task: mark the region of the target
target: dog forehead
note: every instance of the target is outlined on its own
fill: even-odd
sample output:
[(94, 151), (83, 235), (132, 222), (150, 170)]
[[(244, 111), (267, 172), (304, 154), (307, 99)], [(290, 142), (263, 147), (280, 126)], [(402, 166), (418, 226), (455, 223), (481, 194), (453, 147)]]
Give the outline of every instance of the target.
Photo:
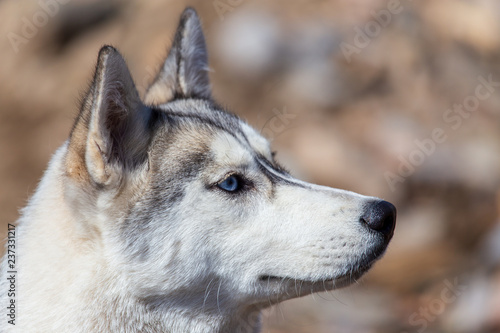
[(245, 146), (241, 140), (227, 132), (217, 132), (214, 136), (211, 142), (210, 147), (210, 151), (213, 156), (215, 161), (221, 164), (227, 165), (238, 164), (250, 164), (253, 159), (253, 155), (250, 150)]
[(207, 125), (214, 127), (215, 132), (219, 132), (221, 127), (232, 134), (221, 132), (219, 137), (213, 143), (215, 149), (220, 152), (225, 151), (234, 150), (233, 154), (237, 151), (246, 149), (253, 150), (257, 155), (261, 155), (268, 159), (273, 159), (269, 141), (261, 136), (256, 130), (234, 114), (221, 109), (214, 104), (204, 100), (191, 100), (175, 100), (165, 104), (157, 106), (159, 109), (172, 115), (179, 116), (196, 117)]
[(241, 128), (248, 141), (248, 142), (254, 151), (272, 161), (272, 153), (269, 141), (262, 136), (252, 127), (242, 121), (240, 123)]
[(235, 133), (224, 132), (219, 132), (215, 135), (211, 145), (211, 150), (218, 161), (229, 163), (237, 161), (243, 164), (250, 164), (254, 157), (260, 155), (272, 161), (272, 155), (269, 142), (255, 131), (254, 129), (243, 121), (239, 121), (240, 126), (239, 131)]
[(195, 99), (176, 99), (163, 104), (161, 104), (156, 106), (156, 108), (165, 112), (180, 116), (185, 115), (197, 115), (203, 117), (212, 117), (215, 109), (209, 102), (205, 100)]

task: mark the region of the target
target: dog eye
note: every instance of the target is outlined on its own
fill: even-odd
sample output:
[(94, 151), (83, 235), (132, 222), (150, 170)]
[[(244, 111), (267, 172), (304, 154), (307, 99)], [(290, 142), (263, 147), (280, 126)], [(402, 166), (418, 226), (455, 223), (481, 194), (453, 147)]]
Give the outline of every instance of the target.
[(226, 191), (230, 192), (234, 192), (242, 188), (243, 184), (243, 182), (241, 178), (236, 175), (231, 175), (221, 182), (217, 184), (218, 187)]

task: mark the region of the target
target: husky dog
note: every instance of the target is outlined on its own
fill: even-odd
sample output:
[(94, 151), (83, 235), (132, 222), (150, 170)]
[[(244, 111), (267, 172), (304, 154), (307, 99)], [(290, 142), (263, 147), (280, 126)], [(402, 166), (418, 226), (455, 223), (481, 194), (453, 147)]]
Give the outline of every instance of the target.
[[(384, 252), (393, 234), (396, 216), (395, 207), (388, 202), (346, 191), (311, 184), (295, 179), (276, 162), (267, 140), (243, 121), (216, 104), (211, 97), (205, 41), (196, 11), (188, 7), (183, 14), (170, 51), (159, 73), (141, 101), (125, 62), (114, 47), (105, 46), (100, 50), (93, 80), (68, 139), (55, 153), (35, 193), (22, 213), (16, 228), (16, 270), (13, 283), (6, 256), (1, 267), (1, 309), (15, 304), (15, 318), (13, 322), (4, 314), (0, 324), (0, 331), (39, 332), (171, 332), (259, 332), (259, 310), (285, 300), (313, 293), (343, 287), (358, 279)], [(15, 288), (15, 297), (7, 296), (9, 288)]]

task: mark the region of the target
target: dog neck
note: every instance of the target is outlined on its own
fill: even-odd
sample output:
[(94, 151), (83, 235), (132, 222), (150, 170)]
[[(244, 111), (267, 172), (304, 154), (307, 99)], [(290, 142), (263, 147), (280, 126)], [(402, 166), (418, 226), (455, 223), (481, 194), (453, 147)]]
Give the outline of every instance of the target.
[[(164, 332), (174, 333), (197, 332), (244, 332), (252, 333), (260, 331), (260, 314), (257, 308), (225, 308), (216, 303), (207, 307), (193, 307), (183, 301), (183, 295), (166, 295), (162, 298), (142, 298), (133, 294), (137, 287), (125, 279), (123, 274), (107, 259), (106, 251), (83, 237), (84, 233), (75, 226), (76, 221), (66, 205), (62, 180), (64, 176), (63, 163), (66, 144), (56, 152), (52, 159), (48, 169), (28, 205), (23, 211), (16, 232), (19, 251), (18, 268), (18, 289), (24, 291), (18, 295), (17, 302), (23, 313), (19, 313), (16, 328), (21, 328), (25, 331), (38, 331), (42, 326), (46, 331), (91, 332)], [(202, 291), (198, 298), (205, 298)]]

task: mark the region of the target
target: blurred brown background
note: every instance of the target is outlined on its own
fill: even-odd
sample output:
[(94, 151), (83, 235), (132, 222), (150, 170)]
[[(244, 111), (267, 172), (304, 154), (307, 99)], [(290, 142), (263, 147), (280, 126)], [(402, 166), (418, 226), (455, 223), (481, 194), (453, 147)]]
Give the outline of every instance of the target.
[(0, 137), (0, 207), (1, 237), (6, 235), (6, 224), (15, 220), (35, 188), (52, 153), (66, 139), (78, 108), (78, 99), (90, 80), (98, 51), (103, 44), (114, 44), (125, 55), (141, 94), (153, 78), (171, 41), (179, 16), (186, 5), (192, 5), (201, 15), (207, 40), (212, 71), (211, 76), (215, 98), (240, 115), (271, 139), (280, 159), (296, 176), (325, 185), (349, 189), (389, 200), (398, 206), (398, 223), (392, 244), (383, 260), (356, 285), (348, 289), (287, 302), (266, 312), (264, 332), (500, 332), (500, 3), (494, 0), (460, 1), (375, 1), (235, 0), (197, 1), (157, 0), (151, 1), (5, 0), (0, 3)]

